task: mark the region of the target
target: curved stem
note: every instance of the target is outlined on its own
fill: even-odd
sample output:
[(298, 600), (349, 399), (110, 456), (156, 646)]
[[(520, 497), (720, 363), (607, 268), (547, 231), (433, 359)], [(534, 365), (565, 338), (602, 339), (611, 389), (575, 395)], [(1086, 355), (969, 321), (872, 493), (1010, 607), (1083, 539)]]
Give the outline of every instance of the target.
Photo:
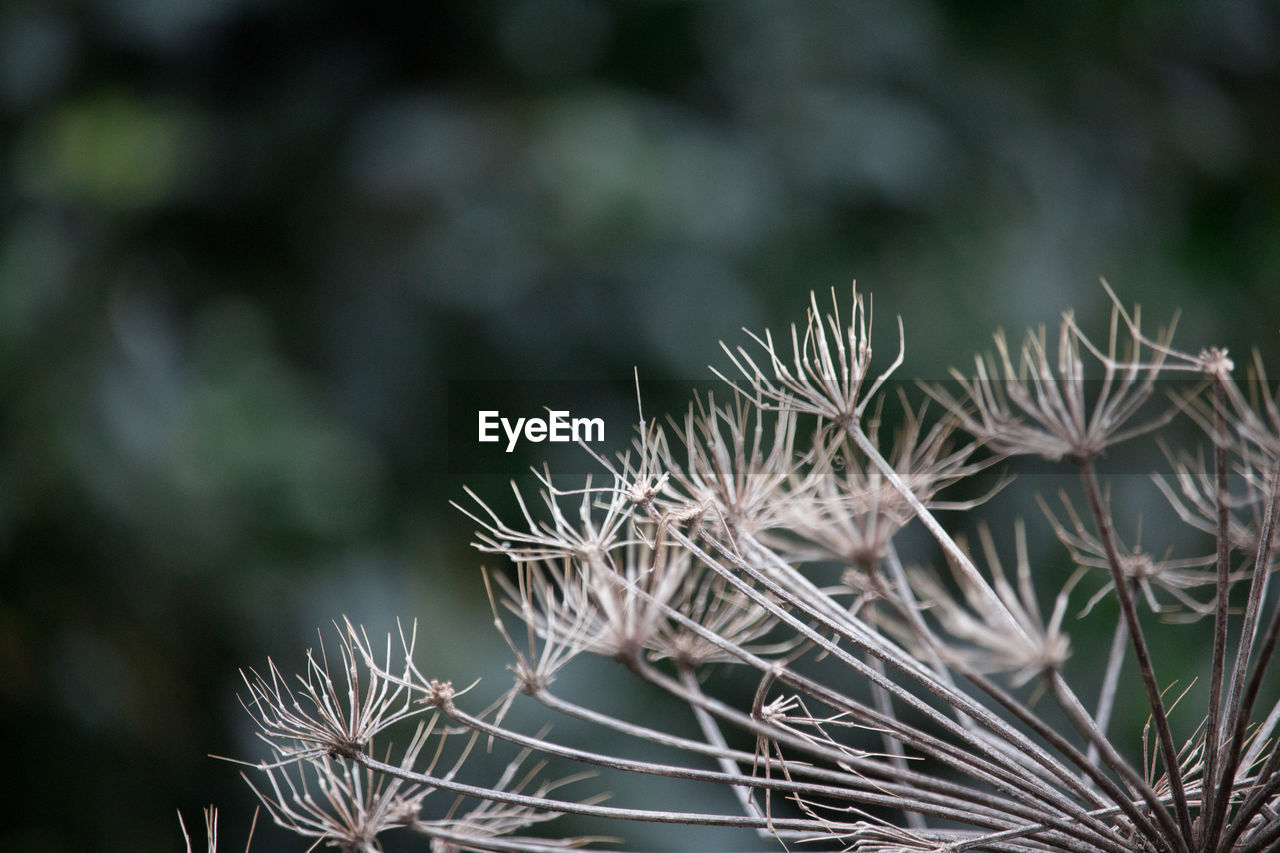
[[(723, 772), (742, 780), (742, 784), (735, 785), (732, 789), (745, 814), (761, 814), (762, 810), (755, 801), (752, 781), (742, 773), (739, 763), (729, 755), (728, 745), (714, 719), (705, 709), (696, 705), (689, 705), (708, 744), (716, 748), (717, 756), (716, 760)], [(683, 665), (679, 667), (679, 679), (687, 687), (696, 684), (696, 675), (690, 667)]]

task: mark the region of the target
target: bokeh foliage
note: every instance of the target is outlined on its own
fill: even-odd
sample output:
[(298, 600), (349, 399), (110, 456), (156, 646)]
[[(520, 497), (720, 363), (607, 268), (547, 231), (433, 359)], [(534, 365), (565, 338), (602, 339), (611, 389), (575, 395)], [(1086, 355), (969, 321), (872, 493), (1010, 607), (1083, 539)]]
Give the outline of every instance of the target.
[(498, 670), (466, 524), (446, 508), (468, 477), (446, 466), (447, 383), (481, 379), (626, 380), (635, 364), (650, 379), (704, 379), (718, 339), (798, 318), (805, 293), (858, 278), (882, 318), (904, 314), (910, 375), (935, 377), (985, 344), (989, 330), (1048, 321), (1070, 304), (1096, 326), (1107, 307), (1097, 276), (1162, 317), (1181, 305), (1189, 345), (1260, 346), (1276, 365), (1280, 302), (1280, 15), (1270, 3), (677, 2), (513, 0), (392, 6), (291, 0), (12, 1), (0, 9), (0, 704), (14, 793), (6, 798), (0, 849), (176, 849), (174, 810), (218, 801), (235, 848), (251, 805), (233, 769), (205, 757), (247, 750), (235, 669), (300, 646), (340, 612), (385, 631), (396, 615), (418, 616), (441, 644), (442, 676), (464, 679)]

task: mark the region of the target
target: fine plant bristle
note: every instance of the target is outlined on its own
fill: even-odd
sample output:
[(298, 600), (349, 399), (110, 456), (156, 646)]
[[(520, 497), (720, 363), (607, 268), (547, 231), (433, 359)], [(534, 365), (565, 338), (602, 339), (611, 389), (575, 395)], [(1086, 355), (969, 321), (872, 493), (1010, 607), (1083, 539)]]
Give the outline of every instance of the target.
[[(268, 748), (246, 774), (273, 821), (318, 847), (377, 852), (388, 832), (416, 839), (423, 851), (625, 849), (628, 822), (739, 828), (745, 845), (778, 850), (1274, 853), (1280, 849), (1280, 710), (1269, 670), (1280, 634), (1280, 603), (1269, 584), (1280, 527), (1280, 408), (1256, 357), (1239, 385), (1225, 349), (1176, 350), (1172, 324), (1154, 333), (1107, 288), (1115, 307), (1102, 338), (1089, 337), (1067, 312), (1052, 337), (1041, 327), (1014, 349), (1004, 335), (951, 383), (920, 385), (917, 398), (889, 383), (904, 359), (905, 337), (885, 364), (872, 357), (870, 298), (812, 300), (784, 346), (767, 330), (726, 351), (728, 390), (693, 400), (685, 416), (640, 423), (631, 452), (609, 459), (589, 450), (601, 470), (573, 487), (544, 469), (531, 489), (512, 483), (519, 512), (506, 519), (472, 490), (458, 508), (476, 527), (475, 548), (502, 561), (483, 572), (496, 627), (512, 653), (511, 680), (487, 708), (431, 673), (434, 662), (415, 655), (416, 625), (375, 644), (362, 629), (339, 620), (336, 650), (309, 652), (303, 673), (247, 672), (243, 700)], [(609, 658), (666, 700), (624, 715), (572, 701), (556, 681), (585, 654)], [(1120, 519), (1102, 465), (1143, 441), (1159, 446), (1170, 466), (1146, 485), (1153, 501)], [(1007, 521), (990, 500), (1009, 485), (1016, 455), (1061, 467), (1073, 486), (1026, 499), (1029, 517)], [(605, 779), (620, 774), (708, 789), (675, 811), (625, 796), (605, 803)], [(562, 814), (611, 821), (611, 838), (554, 835)], [(556, 736), (515, 723), (522, 702), (560, 718)], [(1185, 648), (1205, 650), (1208, 676), (1188, 671)], [(505, 769), (487, 773), (476, 752), (506, 755)], [(1120, 712), (1148, 722), (1140, 733), (1115, 724)], [(1169, 394), (1163, 378), (1188, 378)]]

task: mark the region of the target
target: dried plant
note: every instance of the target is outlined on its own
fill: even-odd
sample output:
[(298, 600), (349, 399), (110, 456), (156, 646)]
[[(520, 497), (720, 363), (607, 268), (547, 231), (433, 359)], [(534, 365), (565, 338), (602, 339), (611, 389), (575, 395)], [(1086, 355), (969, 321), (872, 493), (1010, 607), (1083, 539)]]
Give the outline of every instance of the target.
[[(216, 853), (218, 846), (218, 810), (211, 806), (204, 810), (204, 818), (206, 833), (206, 853)], [(180, 812), (179, 815), (179, 824), (183, 835), (186, 853), (192, 853), (191, 839)], [(245, 848), (246, 853), (252, 845), (253, 832), (256, 827), (258, 814), (255, 809), (253, 820), (250, 826)]]
[[(301, 676), (248, 673), (244, 702), (269, 748), (252, 783), (276, 823), (342, 851), (378, 851), (385, 832), (418, 835), (431, 850), (545, 851), (616, 844), (603, 838), (547, 836), (559, 814), (627, 821), (742, 828), (764, 849), (1207, 853), (1280, 851), (1280, 707), (1267, 676), (1280, 632), (1280, 605), (1269, 592), (1280, 490), (1280, 420), (1273, 392), (1240, 389), (1225, 350), (1177, 351), (1169, 329), (1147, 337), (1138, 311), (1115, 304), (1105, 345), (1095, 345), (1067, 313), (1052, 354), (1044, 330), (1030, 333), (1015, 358), (1003, 334), (971, 375), (924, 389), (940, 411), (885, 391), (904, 350), (885, 368), (873, 368), (869, 305), (855, 291), (850, 317), (811, 304), (806, 324), (790, 331), (790, 352), (767, 333), (727, 352), (733, 371), (728, 404), (706, 396), (664, 429), (642, 419), (631, 452), (598, 460), (602, 474), (568, 489), (546, 471), (536, 475), (537, 501), (513, 483), (520, 517), (505, 521), (475, 493), (461, 511), (479, 526), (475, 547), (511, 563), (485, 572), (496, 626), (513, 653), (512, 684), (488, 709), (468, 710), (463, 691), (420, 671), (410, 630), (375, 648), (363, 631), (342, 622), (337, 658), (312, 653)], [(1122, 542), (1097, 460), (1107, 449), (1153, 432), (1164, 442), (1172, 424), (1201, 426), (1211, 453), (1169, 448), (1172, 472), (1155, 481), (1179, 535), (1153, 525)], [(984, 470), (1016, 454), (1070, 463), (1079, 494), (1040, 502), (1045, 542), (1031, 543), (1030, 520), (1015, 521), (1011, 538), (993, 531), (983, 509), (1005, 479)], [(585, 653), (614, 659), (671, 704), (625, 719), (559, 695), (556, 680)], [(671, 810), (568, 794), (583, 786), (584, 769), (726, 788), (737, 806)], [(511, 723), (513, 706), (526, 702), (611, 735), (619, 748), (597, 752)], [(1211, 659), (1208, 679), (1188, 687), (1185, 669), (1148, 638), (1151, 631), (1201, 632)], [(485, 770), (467, 766), (478, 738), (514, 756), (496, 778), (465, 781)], [(951, 579), (900, 558), (902, 537), (934, 546)], [(1149, 724), (1140, 738), (1111, 731), (1115, 707), (1140, 707)], [(1198, 381), (1170, 405), (1158, 382), (1170, 372), (1190, 373)], [(411, 719), (418, 724), (400, 750), (381, 744)], [(1112, 637), (1095, 663), (1074, 658), (1094, 651), (1089, 634)], [(1204, 551), (1174, 556), (1190, 532), (1205, 539)], [(1014, 570), (1002, 569), (1001, 546), (1011, 539)], [(977, 532), (980, 560), (964, 545), (964, 532)], [(675, 716), (691, 715), (698, 737), (683, 731)]]

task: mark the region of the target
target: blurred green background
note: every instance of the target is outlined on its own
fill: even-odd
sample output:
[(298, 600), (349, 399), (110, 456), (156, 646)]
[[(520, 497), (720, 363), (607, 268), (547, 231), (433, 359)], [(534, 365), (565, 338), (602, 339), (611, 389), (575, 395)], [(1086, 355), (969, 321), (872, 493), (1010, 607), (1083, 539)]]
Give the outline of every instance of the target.
[[(0, 850), (181, 850), (174, 810), (193, 822), (208, 801), (223, 807), (224, 848), (240, 849), (253, 803), (234, 767), (206, 756), (253, 754), (236, 672), (273, 656), (294, 665), (319, 626), (344, 613), (382, 633), (401, 615), (421, 619), (424, 655), (445, 678), (504, 677), (466, 521), (446, 506), (466, 482), (492, 492), (504, 478), (449, 469), (446, 445), (449, 382), (555, 380), (705, 379), (719, 340), (801, 319), (809, 289), (874, 292), (878, 344), (892, 354), (894, 314), (906, 323), (908, 376), (934, 378), (988, 344), (990, 330), (1050, 322), (1069, 305), (1102, 331), (1108, 306), (1098, 276), (1160, 321), (1183, 308), (1182, 342), (1280, 354), (1280, 13), (1273, 3), (708, 2), (484, 0), (399, 7), (300, 0), (10, 0), (0, 8), (0, 705), (9, 793), (0, 805)], [(261, 849), (305, 849), (265, 834)]]

